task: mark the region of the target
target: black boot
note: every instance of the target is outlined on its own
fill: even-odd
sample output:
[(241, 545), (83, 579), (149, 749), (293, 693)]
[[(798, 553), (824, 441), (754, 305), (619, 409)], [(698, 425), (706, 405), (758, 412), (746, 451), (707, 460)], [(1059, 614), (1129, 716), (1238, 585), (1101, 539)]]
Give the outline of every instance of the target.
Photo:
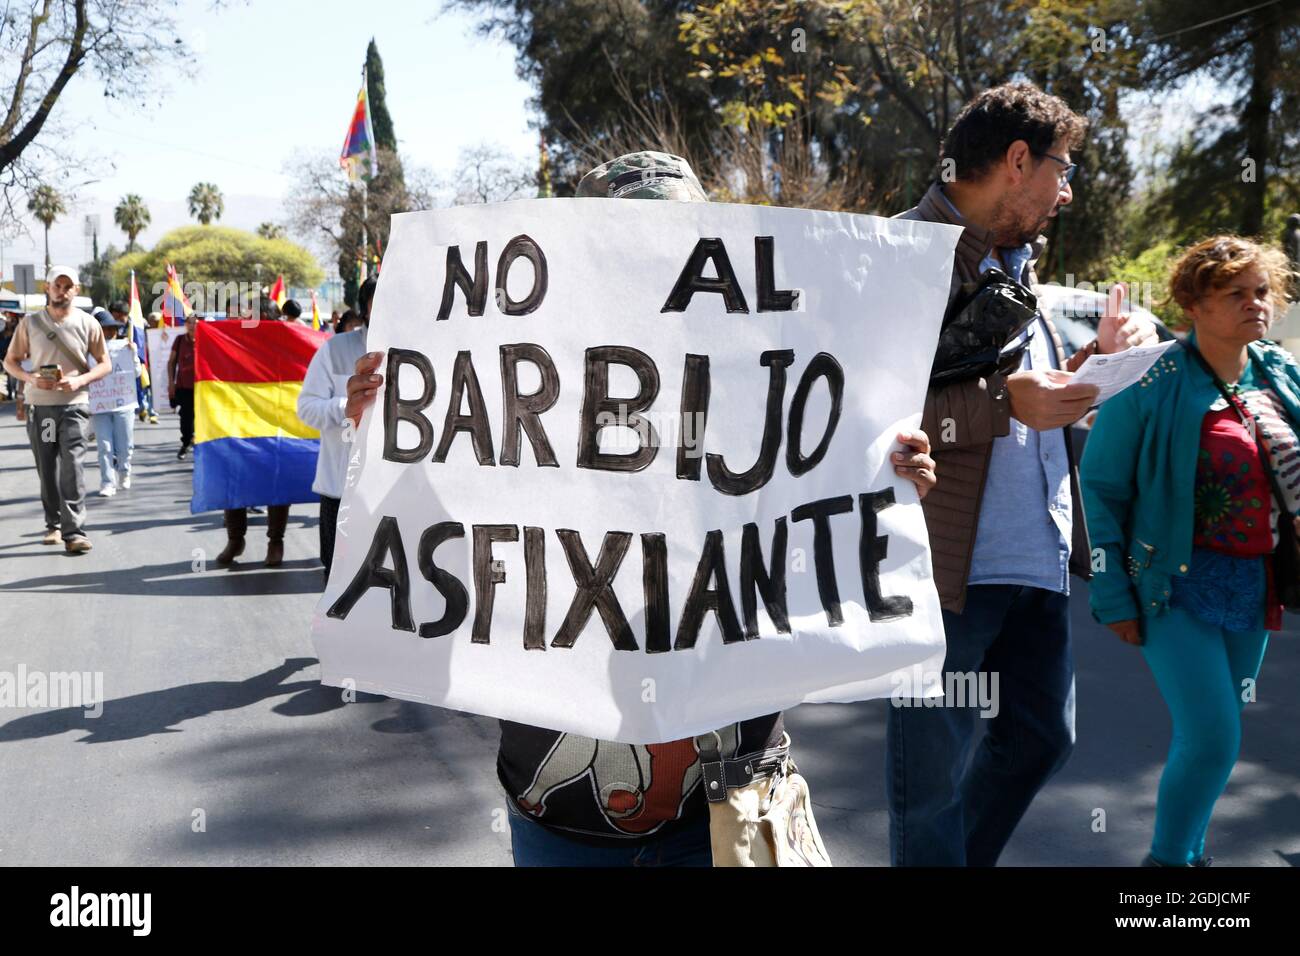
[(283, 541), (286, 529), (289, 510), (289, 505), (275, 505), (267, 507), (268, 519), (268, 543), (267, 556), (265, 564), (269, 567), (277, 567), (282, 563), (284, 551)]
[(247, 526), (247, 517), (245, 511), (241, 509), (227, 509), (224, 516), (227, 535), (227, 544), (225, 548), (216, 558), (217, 563), (222, 566), (228, 566), (244, 551)]

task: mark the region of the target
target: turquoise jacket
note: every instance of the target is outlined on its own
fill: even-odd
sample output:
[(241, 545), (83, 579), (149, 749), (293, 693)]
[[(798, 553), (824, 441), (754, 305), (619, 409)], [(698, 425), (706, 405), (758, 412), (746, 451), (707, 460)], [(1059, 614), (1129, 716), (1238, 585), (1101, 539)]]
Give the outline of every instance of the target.
[[(1162, 613), (1168, 606), (1173, 575), (1186, 574), (1191, 560), (1194, 522), (1194, 487), (1203, 418), (1220, 394), (1213, 381), (1181, 345), (1174, 345), (1155, 363), (1143, 379), (1103, 404), (1089, 436), (1082, 461), (1081, 478), (1087, 525), (1093, 547), (1090, 601), (1094, 618), (1104, 624)], [(1255, 374), (1268, 381), (1282, 402), (1293, 428), (1300, 424), (1300, 367), (1287, 351), (1263, 340), (1247, 346)]]

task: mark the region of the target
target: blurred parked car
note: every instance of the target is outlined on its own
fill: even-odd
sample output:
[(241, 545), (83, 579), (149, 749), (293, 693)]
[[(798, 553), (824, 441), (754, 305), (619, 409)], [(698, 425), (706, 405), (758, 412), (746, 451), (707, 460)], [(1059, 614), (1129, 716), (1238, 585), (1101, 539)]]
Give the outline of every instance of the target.
[[(1040, 284), (1034, 288), (1040, 308), (1059, 331), (1068, 358), (1096, 337), (1099, 322), (1105, 310), (1108, 296), (1104, 293), (1053, 284)], [(1129, 303), (1125, 304), (1128, 312), (1147, 318), (1155, 324), (1157, 333), (1162, 341), (1176, 337), (1157, 316), (1146, 308)]]

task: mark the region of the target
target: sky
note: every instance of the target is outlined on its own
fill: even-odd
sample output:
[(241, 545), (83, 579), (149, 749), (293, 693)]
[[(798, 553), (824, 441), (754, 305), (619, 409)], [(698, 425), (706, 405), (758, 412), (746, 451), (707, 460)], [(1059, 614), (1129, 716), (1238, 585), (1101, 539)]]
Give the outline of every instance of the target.
[[(358, 94), (367, 44), (373, 35), (384, 63), (386, 99), (404, 162), (449, 175), (461, 149), (490, 142), (527, 162), (536, 161), (537, 139), (529, 124), (530, 87), (516, 76), (513, 47), (476, 36), (473, 18), (440, 12), (441, 2), (312, 0), (233, 0), (214, 15), (207, 0), (184, 0), (176, 21), (194, 57), (179, 75), (156, 77), (160, 95), (147, 105), (106, 100), (96, 76), (78, 73), (61, 98), (54, 115), (94, 159), (69, 213), (50, 230), (52, 261), (79, 264), (90, 259), (84, 217), (99, 214), (99, 246), (125, 246), (125, 237), (112, 222), (112, 210), (123, 194), (138, 193), (149, 207), (153, 222), (137, 241), (147, 247), (172, 228), (190, 223), (185, 199), (195, 182), (212, 181), (222, 190), (227, 208), (220, 223), (247, 229), (286, 218), (282, 201), (290, 186), (284, 164), (309, 153), (338, 153)], [(4, 241), (2, 278), (11, 280), (13, 263), (44, 263), (41, 224), (28, 222), (29, 236)]]

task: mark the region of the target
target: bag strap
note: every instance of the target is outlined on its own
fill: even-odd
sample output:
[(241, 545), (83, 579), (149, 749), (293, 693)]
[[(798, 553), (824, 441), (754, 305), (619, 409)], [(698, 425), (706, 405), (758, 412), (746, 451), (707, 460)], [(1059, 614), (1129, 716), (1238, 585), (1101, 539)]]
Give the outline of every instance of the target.
[(1271, 464), (1268, 450), (1260, 438), (1255, 422), (1238, 397), (1231, 393), (1228, 387), (1212, 368), (1197, 348), (1184, 339), (1180, 345), (1194, 357), (1203, 371), (1213, 380), (1216, 387), (1229, 406), (1232, 407), (1256, 444), (1260, 459), (1262, 469), (1267, 477), (1275, 500), (1280, 510), (1279, 524), (1292, 513), (1287, 504)]
[[(38, 318), (37, 327), (48, 340), (52, 341), (57, 348), (71, 361), (80, 374), (86, 374), (89, 369), (83, 358), (79, 358), (60, 333), (57, 326), (46, 326), (44, 318)], [(40, 317), (42, 313), (31, 313), (28, 320)]]
[(776, 747), (730, 759), (721, 758), (719, 749), (721, 741), (718, 732), (711, 732), (695, 737), (695, 745), (701, 764), (705, 795), (710, 802), (722, 802), (727, 800), (727, 791), (745, 787), (760, 778), (777, 774), (784, 767), (789, 754), (790, 743), (788, 734), (784, 734)]

